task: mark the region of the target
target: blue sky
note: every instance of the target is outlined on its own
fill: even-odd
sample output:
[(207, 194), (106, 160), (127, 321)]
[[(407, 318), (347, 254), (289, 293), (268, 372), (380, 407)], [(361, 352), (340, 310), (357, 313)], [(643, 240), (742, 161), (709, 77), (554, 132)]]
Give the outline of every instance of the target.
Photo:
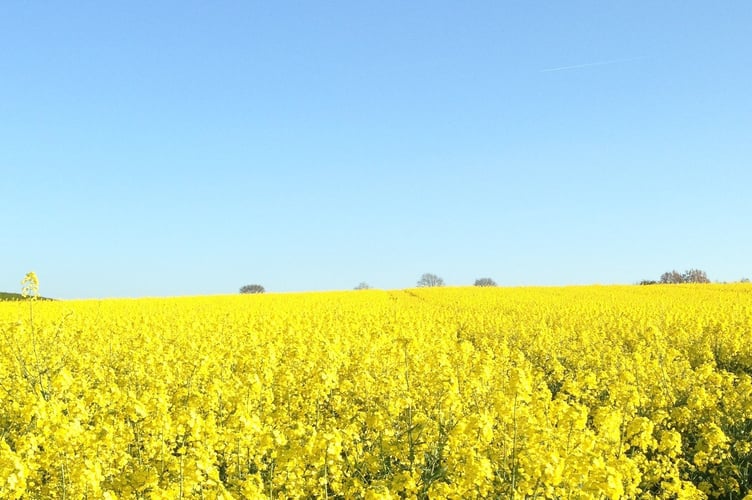
[(181, 2), (1, 2), (0, 12), (0, 221), (0, 290), (17, 291), (27, 270), (38, 272), (42, 294), (61, 298), (182, 295), (233, 293), (243, 284), (260, 283), (270, 291), (350, 289), (363, 280), (378, 288), (411, 288), (423, 272), (436, 273), (450, 285), (472, 284), (476, 278), (490, 276), (503, 286), (632, 283), (675, 269), (701, 268), (715, 281), (752, 277), (752, 91), (752, 2), (453, 1)]

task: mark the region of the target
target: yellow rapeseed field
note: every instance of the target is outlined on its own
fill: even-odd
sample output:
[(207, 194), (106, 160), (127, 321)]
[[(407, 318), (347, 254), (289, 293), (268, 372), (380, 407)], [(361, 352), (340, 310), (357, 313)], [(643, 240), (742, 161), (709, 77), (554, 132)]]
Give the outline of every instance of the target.
[(452, 288), (129, 300), (33, 301), (0, 304), (0, 498), (208, 498), (457, 498), (752, 498), (752, 286), (742, 284), (541, 288)]

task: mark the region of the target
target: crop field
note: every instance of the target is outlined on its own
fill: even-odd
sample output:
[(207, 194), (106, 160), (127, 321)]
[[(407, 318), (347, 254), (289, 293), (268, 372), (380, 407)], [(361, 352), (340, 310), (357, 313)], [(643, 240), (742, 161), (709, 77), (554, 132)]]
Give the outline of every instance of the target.
[(0, 303), (0, 498), (36, 499), (59, 498), (343, 498), (553, 498), (752, 498), (752, 286), (742, 284), (541, 288), (435, 288), (133, 300), (23, 301)]

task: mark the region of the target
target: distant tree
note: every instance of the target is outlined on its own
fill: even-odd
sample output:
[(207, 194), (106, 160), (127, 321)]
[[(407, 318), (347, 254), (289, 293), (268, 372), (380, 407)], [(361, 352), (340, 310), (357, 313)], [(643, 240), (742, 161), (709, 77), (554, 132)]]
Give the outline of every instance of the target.
[(426, 273), (422, 275), (417, 283), (417, 287), (439, 287), (444, 286), (444, 282), (442, 278), (434, 274)]
[(497, 286), (497, 284), (493, 279), (489, 278), (480, 278), (475, 281), (474, 286), (483, 287), (493, 287)]
[(366, 290), (371, 288), (371, 287), (368, 283), (364, 282), (360, 282), (355, 288), (354, 286), (354, 290)]
[(670, 272), (667, 272), (661, 275), (659, 282), (663, 284), (698, 283), (711, 283), (705, 271), (697, 269), (690, 269), (681, 274), (674, 270)]
[(653, 285), (658, 283), (657, 281), (653, 280), (643, 280), (639, 282), (639, 285)]
[(246, 285), (240, 288), (240, 294), (258, 294), (265, 293), (265, 288), (258, 284), (249, 284), (251, 285)]
[(682, 276), (684, 283), (711, 283), (704, 271), (697, 269), (691, 269), (684, 272)]
[(678, 284), (684, 282), (683, 276), (675, 270), (674, 271), (663, 273), (659, 279), (659, 283), (664, 284)]
[(750, 283), (750, 279), (745, 277), (744, 277), (739, 280), (739, 283)]

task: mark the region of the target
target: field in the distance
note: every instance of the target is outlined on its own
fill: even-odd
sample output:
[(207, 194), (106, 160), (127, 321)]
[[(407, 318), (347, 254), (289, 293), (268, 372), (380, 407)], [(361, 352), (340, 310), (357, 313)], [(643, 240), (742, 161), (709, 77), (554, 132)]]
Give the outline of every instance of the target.
[(495, 288), (454, 288), (135, 300), (0, 303), (0, 498), (19, 498), (735, 498), (752, 497), (752, 285), (675, 285), (642, 287)]

